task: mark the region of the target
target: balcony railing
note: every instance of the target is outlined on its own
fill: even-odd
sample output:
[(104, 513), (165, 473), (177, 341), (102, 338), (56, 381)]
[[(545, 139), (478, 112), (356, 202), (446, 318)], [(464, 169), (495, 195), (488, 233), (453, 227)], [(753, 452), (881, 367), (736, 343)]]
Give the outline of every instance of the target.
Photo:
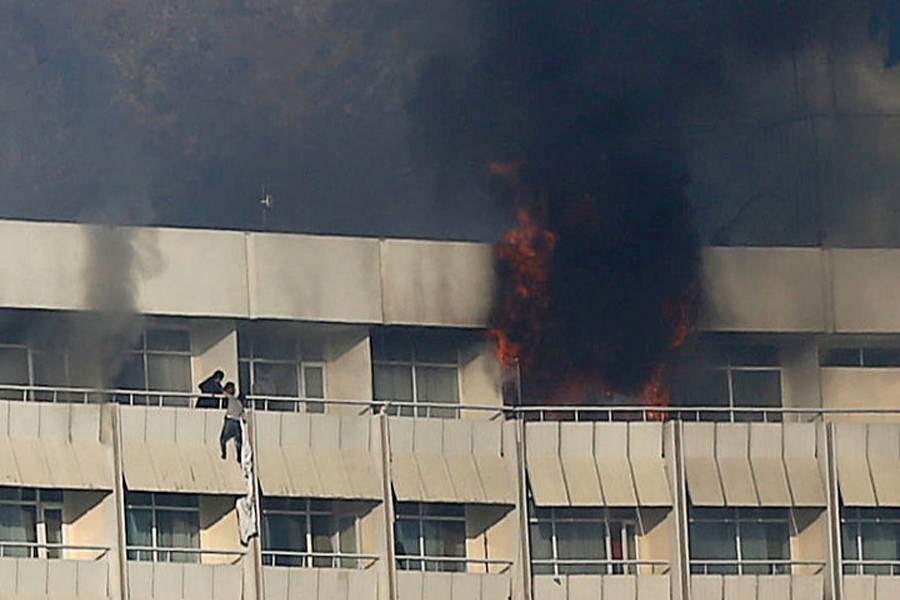
[(0, 541), (0, 556), (6, 557), (27, 558), (71, 559), (76, 558), (83, 560), (99, 560), (105, 557), (111, 550), (110, 546), (49, 543), (14, 541)]
[(188, 563), (201, 563), (203, 556), (216, 556), (233, 557), (230, 561), (224, 564), (234, 565), (240, 563), (243, 557), (247, 554), (247, 550), (209, 549), (197, 548), (150, 546), (127, 545), (126, 550), (128, 560), (143, 562), (165, 562)]
[[(876, 418), (887, 416), (900, 419), (900, 408), (821, 408), (773, 407), (669, 406), (627, 405), (543, 405), (509, 406), (380, 400), (329, 399), (252, 395), (244, 398), (248, 408), (264, 411), (322, 413), (333, 407), (341, 407), (341, 413), (397, 415), (401, 416), (459, 418), (468, 413), (479, 413), (491, 419), (520, 419), (527, 421), (626, 422), (692, 421), (741, 422), (804, 422), (821, 421), (833, 417), (864, 416)], [(96, 404), (113, 402), (127, 405), (193, 407), (199, 398), (207, 399), (212, 396), (190, 392), (9, 385), (0, 385), (0, 400), (36, 402)], [(224, 397), (214, 397), (218, 404), (217, 409), (224, 409)]]
[(314, 552), (281, 550), (262, 550), (262, 564), (268, 566), (358, 569), (363, 570), (371, 568), (380, 557), (375, 554)]
[(396, 560), (399, 569), (409, 571), (463, 572), (469, 571), (469, 567), (477, 565), (483, 567), (485, 573), (508, 573), (514, 562), (509, 559), (500, 559), (465, 557), (435, 556), (405, 555), (397, 555)]
[(698, 575), (772, 575), (805, 573), (806, 574), (820, 574), (824, 569), (827, 563), (823, 560), (760, 559), (726, 560), (703, 559), (690, 561), (690, 568), (691, 574)]
[(531, 563), (535, 575), (583, 575), (624, 574), (629, 575), (642, 573), (651, 574), (667, 574), (671, 568), (668, 560), (639, 559), (532, 559)]
[(900, 560), (849, 560), (845, 559), (843, 562), (843, 575), (900, 575)]

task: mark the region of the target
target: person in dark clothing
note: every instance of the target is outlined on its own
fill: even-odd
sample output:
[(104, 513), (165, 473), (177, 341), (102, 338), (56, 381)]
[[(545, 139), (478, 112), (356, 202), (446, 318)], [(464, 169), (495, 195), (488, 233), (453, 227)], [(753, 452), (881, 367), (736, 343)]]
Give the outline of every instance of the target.
[(221, 370), (216, 370), (212, 375), (199, 384), (199, 388), (202, 394), (207, 394), (198, 398), (196, 408), (218, 408), (219, 404), (219, 397), (223, 395), (224, 391), (222, 383), (226, 374)]
[(225, 416), (222, 430), (220, 437), (221, 458), (226, 460), (226, 445), (229, 439), (235, 438), (236, 458), (237, 462), (241, 462), (242, 439), (241, 426), (241, 422), (244, 417), (244, 408), (242, 400), (236, 394), (236, 388), (234, 382), (227, 382), (223, 389), (227, 403)]

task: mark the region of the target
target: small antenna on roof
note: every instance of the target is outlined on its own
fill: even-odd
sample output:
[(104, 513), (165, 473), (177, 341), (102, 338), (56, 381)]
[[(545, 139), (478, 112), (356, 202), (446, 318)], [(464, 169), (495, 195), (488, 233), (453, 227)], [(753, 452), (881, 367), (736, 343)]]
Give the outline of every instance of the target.
[(261, 187), (261, 198), (259, 199), (259, 203), (262, 207), (262, 212), (261, 229), (265, 231), (268, 227), (268, 219), (269, 213), (274, 204), (274, 199), (272, 195), (266, 191), (264, 183)]

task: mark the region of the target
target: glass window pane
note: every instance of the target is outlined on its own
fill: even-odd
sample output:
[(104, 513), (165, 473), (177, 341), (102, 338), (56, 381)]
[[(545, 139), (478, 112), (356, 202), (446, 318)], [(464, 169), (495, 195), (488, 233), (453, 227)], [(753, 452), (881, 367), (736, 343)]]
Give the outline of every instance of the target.
[[(465, 524), (461, 521), (431, 521), (425, 520), (423, 524), (424, 548), (426, 557), (453, 557), (464, 558), (466, 554), (465, 549)], [(426, 561), (426, 570), (447, 571), (465, 571), (465, 564), (461, 561)]]
[(187, 392), (191, 391), (191, 374), (190, 357), (181, 355), (149, 355), (147, 359), (148, 371), (148, 389), (159, 391), (174, 391)]
[[(894, 523), (862, 523), (861, 527), (863, 560), (868, 561), (876, 561), (895, 562), (900, 560), (900, 524)], [(872, 564), (864, 567), (864, 574), (891, 574), (891, 566), (887, 564)]]
[(268, 335), (266, 336), (254, 336), (253, 341), (253, 353), (255, 358), (261, 358), (265, 359), (294, 361), (298, 359), (296, 344), (294, 338), (288, 338)]
[(676, 401), (679, 406), (728, 406), (729, 400), (727, 373), (723, 370), (708, 370), (696, 378), (682, 383), (677, 387)]
[(306, 398), (325, 398), (324, 387), (324, 375), (322, 366), (306, 366), (303, 370), (304, 375), (305, 395)]
[[(149, 547), (153, 545), (152, 536), (152, 514), (150, 509), (126, 509), (126, 543), (130, 546), (138, 546)], [(150, 560), (152, 557), (152, 553), (145, 551), (136, 551), (128, 550), (128, 559), (133, 560)]]
[(305, 518), (301, 515), (263, 514), (263, 550), (286, 550), (304, 553), (307, 549), (306, 543), (307, 537)]
[[(341, 517), (337, 519), (339, 551), (344, 554), (354, 554), (358, 553), (357, 544), (356, 518), (352, 517)], [(343, 568), (354, 568), (358, 567), (356, 559), (342, 559), (340, 565)]]
[[(316, 515), (311, 518), (313, 551), (320, 553), (333, 553), (338, 549), (335, 547), (336, 537), (336, 531), (334, 519), (330, 516), (324, 515)], [(335, 562), (332, 557), (317, 557), (313, 559), (313, 566), (318, 567), (330, 567), (335, 566)]]
[(190, 337), (188, 332), (183, 330), (167, 329), (148, 329), (146, 333), (147, 347), (149, 350), (162, 351), (171, 351), (190, 352)]
[(254, 394), (266, 396), (276, 396), (299, 397), (299, 388), (297, 378), (297, 363), (265, 363), (255, 362), (253, 379), (254, 383)]
[[(46, 542), (49, 544), (63, 544), (62, 533), (62, 509), (45, 509), (43, 512), (46, 536)], [(47, 550), (47, 558), (61, 558), (61, 548), (51, 548)]]
[(419, 546), (419, 521), (402, 519), (395, 522), (395, 552), (397, 556), (421, 556), (421, 550)]
[(532, 523), (530, 526), (530, 538), (532, 557), (534, 559), (553, 559), (552, 534), (552, 527), (550, 523), (542, 522), (544, 523)]
[[(708, 523), (700, 523), (694, 522), (689, 525), (690, 553), (691, 561), (716, 560), (737, 560), (736, 533), (735, 523), (718, 522)], [(705, 572), (713, 574), (737, 574), (736, 565), (709, 565)], [(692, 572), (697, 572), (692, 567)]]
[(441, 331), (439, 332), (422, 332), (414, 336), (415, 350), (415, 359), (417, 363), (433, 363), (453, 365), (457, 365), (458, 361), (457, 346), (457, 339), (452, 331)]
[(143, 355), (136, 353), (129, 353), (121, 355), (122, 361), (118, 373), (114, 381), (114, 386), (117, 389), (130, 390), (142, 390), (146, 389), (146, 384), (144, 376), (144, 370)]
[(35, 385), (54, 387), (66, 386), (68, 383), (66, 375), (65, 362), (65, 354), (57, 352), (42, 352), (38, 353), (34, 353), (32, 359), (32, 365)]
[(861, 349), (857, 348), (828, 348), (822, 350), (820, 357), (820, 366), (827, 367), (857, 367), (861, 366)]
[(736, 346), (731, 348), (730, 356), (731, 360), (731, 366), (779, 366), (778, 348), (771, 346)]
[(434, 367), (416, 367), (416, 402), (441, 403), (453, 404), (458, 403), (458, 373), (456, 368)]
[(28, 375), (27, 356), (27, 351), (23, 348), (0, 348), (0, 383), (15, 385), (28, 385), (29, 381)]
[(374, 365), (374, 399), (379, 400), (413, 401), (412, 386), (412, 372), (410, 367), (406, 366), (396, 366)]
[(867, 367), (896, 367), (900, 366), (900, 349), (896, 348), (863, 348), (863, 364)]
[[(157, 545), (162, 548), (200, 548), (199, 533), (199, 513), (194, 511), (174, 510), (157, 510)], [(170, 562), (199, 562), (199, 553), (173, 552), (168, 554)]]
[[(741, 547), (743, 560), (751, 561), (758, 560), (788, 560), (790, 556), (788, 523), (761, 523), (743, 522), (741, 526)], [(778, 566), (765, 564), (755, 565), (744, 565), (743, 572), (747, 574), (778, 574), (782, 569)]]
[(781, 380), (779, 371), (747, 371), (733, 370), (732, 375), (734, 390), (734, 406), (744, 406), (781, 407)]

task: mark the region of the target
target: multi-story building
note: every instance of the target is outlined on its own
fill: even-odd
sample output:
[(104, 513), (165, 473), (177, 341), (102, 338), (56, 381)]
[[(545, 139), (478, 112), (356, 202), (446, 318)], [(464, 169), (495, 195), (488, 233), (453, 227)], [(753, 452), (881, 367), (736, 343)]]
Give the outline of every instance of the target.
[[(491, 247), (480, 244), (151, 228), (128, 229), (0, 221), (0, 598), (106, 599), (535, 600), (894, 600), (900, 594), (900, 250), (793, 248), (707, 248), (703, 252), (704, 306), (698, 337), (683, 354), (672, 408), (504, 405), (503, 375), (484, 332), (494, 284)], [(225, 461), (218, 456), (222, 411), (196, 408), (196, 385), (217, 368), (250, 396), (249, 441), (254, 451), (253, 503), (258, 536), (242, 546), (236, 502), (248, 488), (231, 446)]]

